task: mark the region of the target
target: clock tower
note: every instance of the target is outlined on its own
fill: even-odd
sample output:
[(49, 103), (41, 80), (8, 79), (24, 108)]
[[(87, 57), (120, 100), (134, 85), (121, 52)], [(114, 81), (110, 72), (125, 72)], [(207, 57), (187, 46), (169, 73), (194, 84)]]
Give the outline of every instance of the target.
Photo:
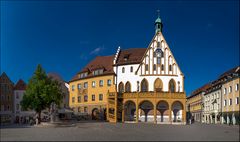
[(155, 33), (162, 32), (163, 25), (160, 18), (160, 12), (161, 11), (157, 10), (158, 14), (158, 17), (155, 21)]

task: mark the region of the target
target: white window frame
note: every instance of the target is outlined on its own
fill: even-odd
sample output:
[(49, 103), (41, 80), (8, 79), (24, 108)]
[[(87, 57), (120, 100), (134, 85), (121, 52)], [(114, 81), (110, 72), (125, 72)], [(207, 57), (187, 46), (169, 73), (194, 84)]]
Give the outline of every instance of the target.
[(233, 92), (232, 91), (232, 86), (229, 86), (229, 93)]
[[(103, 101), (103, 94), (99, 94), (99, 101)], [(102, 96), (100, 97), (100, 96)], [(101, 99), (100, 99), (101, 98)]]
[(79, 91), (81, 88), (81, 83), (80, 83), (78, 84), (77, 85)]
[(84, 96), (84, 102), (88, 102), (88, 95), (86, 93)]
[(229, 99), (229, 106), (232, 105), (232, 99)]
[(112, 82), (111, 79), (108, 79), (107, 81), (107, 85), (110, 86), (111, 86)]
[(92, 81), (92, 87), (95, 88), (96, 86), (96, 82), (94, 81)]
[[(84, 82), (84, 89), (88, 88), (88, 82)], [(86, 83), (86, 87), (85, 85)]]
[(95, 94), (92, 94), (92, 101), (96, 101), (96, 97)]
[[(99, 86), (102, 87), (104, 86), (104, 80), (100, 80), (99, 81)], [(102, 81), (102, 83), (100, 82)]]

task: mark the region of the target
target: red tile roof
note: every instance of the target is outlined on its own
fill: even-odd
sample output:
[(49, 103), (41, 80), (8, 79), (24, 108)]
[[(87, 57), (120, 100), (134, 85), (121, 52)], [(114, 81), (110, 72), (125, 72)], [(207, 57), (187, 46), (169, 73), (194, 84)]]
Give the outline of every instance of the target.
[(131, 49), (121, 50), (120, 51), (119, 56), (115, 65), (119, 65), (134, 64), (140, 63), (142, 58), (143, 57), (145, 52), (148, 49), (146, 48), (129, 48)]
[(239, 74), (240, 72), (240, 68), (239, 70), (240, 67), (238, 66), (236, 67), (231, 69), (225, 72), (219, 76), (219, 79), (226, 77), (229, 75), (234, 74), (232, 73), (236, 73)]
[(26, 84), (23, 80), (20, 79), (14, 87), (14, 90), (26, 90), (27, 85)]
[(0, 77), (0, 83), (7, 83), (12, 85), (13, 87), (14, 85), (14, 84), (10, 79), (5, 72), (3, 72)]
[(187, 98), (190, 98), (204, 91), (207, 92), (208, 92), (220, 87), (219, 85), (225, 81), (228, 76), (232, 76), (234, 74), (238, 74), (239, 76), (240, 72), (240, 67), (238, 66), (236, 67), (231, 69), (225, 72), (218, 77), (219, 78), (199, 88), (192, 92), (190, 96)]
[(192, 92), (190, 96), (187, 98), (190, 98), (200, 93), (205, 91), (209, 88), (211, 87), (211, 83), (208, 83), (206, 84)]
[(113, 67), (113, 62), (114, 56), (112, 55), (110, 56), (98, 56), (89, 63), (78, 73), (70, 80), (70, 82), (73, 81), (81, 79), (79, 77), (80, 72), (81, 73), (88, 72), (88, 75), (85, 77), (84, 78), (94, 77), (93, 72), (95, 70), (99, 69), (103, 69), (103, 74), (100, 75), (113, 74), (114, 74)]

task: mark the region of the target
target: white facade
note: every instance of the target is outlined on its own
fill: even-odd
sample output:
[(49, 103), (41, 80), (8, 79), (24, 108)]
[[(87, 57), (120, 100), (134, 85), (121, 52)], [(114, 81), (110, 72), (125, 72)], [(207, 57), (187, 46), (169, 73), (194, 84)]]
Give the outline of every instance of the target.
[(209, 93), (206, 93), (204, 96), (204, 100), (203, 98), (204, 104), (204, 122), (207, 123), (218, 123), (222, 122), (220, 121), (221, 117), (220, 119), (221, 108), (222, 110), (221, 101), (222, 103), (221, 97), (222, 93), (221, 92), (221, 87), (216, 90)]
[[(28, 121), (30, 116), (32, 116), (30, 117), (34, 116), (35, 112), (33, 111), (22, 111), (22, 108), (20, 104), (23, 98), (25, 91), (26, 90), (14, 90), (14, 119), (15, 123), (17, 121), (20, 123), (22, 123), (24, 119), (27, 121)], [(22, 117), (22, 121), (21, 119)]]
[[(162, 82), (163, 86), (162, 91), (167, 92), (169, 91), (169, 82), (172, 78), (173, 79), (175, 83), (175, 91), (178, 92), (183, 92), (184, 90), (184, 76), (181, 71), (170, 49), (161, 32), (159, 32), (155, 34), (155, 35), (141, 60), (141, 63), (137, 64), (128, 64), (124, 65), (114, 66), (114, 72), (117, 74), (116, 79), (117, 91), (119, 86), (118, 86), (121, 82), (125, 85), (127, 81), (129, 81), (131, 85), (131, 92), (139, 91), (138, 88), (140, 88), (141, 80), (146, 79), (148, 83), (148, 91), (154, 91), (154, 84), (155, 80), (159, 78)], [(160, 58), (160, 62), (157, 62), (157, 58), (158, 57), (154, 56), (154, 51), (157, 49), (159, 45), (164, 55)], [(120, 49), (120, 47), (119, 47), (114, 60), (114, 64), (116, 63), (119, 55)], [(133, 67), (133, 72), (129, 72), (131, 67)], [(125, 72), (124, 73), (122, 72), (123, 68), (125, 68)], [(162, 65), (163, 67), (165, 69), (162, 69)], [(154, 71), (154, 67), (155, 65), (155, 69)], [(147, 69), (145, 68), (148, 67)]]

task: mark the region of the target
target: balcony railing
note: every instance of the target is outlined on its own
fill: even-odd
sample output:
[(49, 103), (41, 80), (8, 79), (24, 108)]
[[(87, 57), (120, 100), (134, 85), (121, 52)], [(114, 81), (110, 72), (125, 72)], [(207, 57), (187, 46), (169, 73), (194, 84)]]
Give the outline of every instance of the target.
[(183, 92), (177, 92), (173, 93), (165, 92), (134, 92), (130, 93), (123, 93), (123, 97), (124, 99), (131, 98), (158, 98), (173, 99), (185, 99), (186, 97), (185, 93)]

